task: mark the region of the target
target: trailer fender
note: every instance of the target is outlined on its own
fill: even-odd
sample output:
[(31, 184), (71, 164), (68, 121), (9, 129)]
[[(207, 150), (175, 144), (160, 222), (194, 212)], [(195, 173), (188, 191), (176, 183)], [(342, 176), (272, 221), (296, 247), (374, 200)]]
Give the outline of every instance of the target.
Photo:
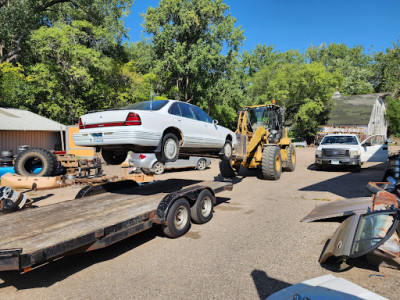
[(205, 186), (195, 186), (190, 188), (171, 193), (165, 196), (158, 206), (156, 213), (159, 223), (162, 224), (164, 223), (168, 214), (170, 208), (175, 201), (180, 198), (184, 198), (188, 200), (190, 205), (193, 205), (196, 201), (201, 191), (208, 189), (212, 193), (213, 197), (213, 203), (216, 204), (216, 199), (214, 191), (210, 188)]

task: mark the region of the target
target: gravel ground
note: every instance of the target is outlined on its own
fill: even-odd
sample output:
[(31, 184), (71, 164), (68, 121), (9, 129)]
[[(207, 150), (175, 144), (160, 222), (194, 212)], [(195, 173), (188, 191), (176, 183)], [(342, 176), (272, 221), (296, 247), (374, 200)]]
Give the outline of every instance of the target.
[[(385, 168), (384, 164), (366, 164), (360, 173), (350, 173), (344, 170), (314, 171), (312, 166), (316, 148), (297, 148), (297, 169), (291, 173), (283, 173), (280, 181), (267, 181), (260, 179), (258, 172), (242, 170), (234, 185), (233, 191), (220, 193), (213, 219), (207, 224), (193, 225), (186, 235), (178, 239), (169, 239), (162, 236), (159, 229), (155, 228), (104, 249), (63, 258), (22, 275), (14, 272), (0, 273), (0, 299), (187, 299), (224, 299), (228, 298), (247, 299), (263, 299), (272, 293), (296, 283), (322, 275), (329, 274), (342, 277), (390, 299), (397, 299), (400, 285), (400, 274), (398, 270), (383, 268), (377, 269), (360, 260), (353, 262), (344, 269), (334, 265), (319, 265), (318, 259), (324, 245), (339, 225), (335, 222), (299, 223), (316, 205), (345, 198), (368, 196), (365, 186), (370, 181), (381, 181)], [(30, 192), (29, 196), (36, 199), (36, 205), (41, 206), (73, 198), (80, 187), (76, 186), (48, 191)], [(204, 171), (187, 170), (162, 174), (155, 179), (180, 178), (198, 180), (211, 180), (219, 175), (218, 160), (213, 160), (210, 168)], [(119, 169), (105, 168), (108, 175), (118, 174)], [(368, 276), (372, 274), (381, 274), (387, 277)]]

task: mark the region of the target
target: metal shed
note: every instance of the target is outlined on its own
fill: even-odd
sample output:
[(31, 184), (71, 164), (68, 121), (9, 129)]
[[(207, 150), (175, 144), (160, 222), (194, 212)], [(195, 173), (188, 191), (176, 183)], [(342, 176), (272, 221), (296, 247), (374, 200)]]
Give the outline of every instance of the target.
[(17, 151), (19, 145), (28, 145), (31, 147), (38, 147), (53, 150), (61, 150), (63, 140), (62, 142), (61, 135), (64, 140), (64, 134), (66, 127), (62, 124), (51, 120), (26, 110), (7, 108), (0, 108), (0, 151), (10, 150)]

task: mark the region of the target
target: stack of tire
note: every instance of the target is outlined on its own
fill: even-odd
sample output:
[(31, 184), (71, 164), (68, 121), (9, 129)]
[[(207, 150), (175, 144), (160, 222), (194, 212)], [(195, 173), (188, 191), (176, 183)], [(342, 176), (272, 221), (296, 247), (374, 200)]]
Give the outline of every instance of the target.
[(2, 151), (1, 153), (0, 162), (0, 166), (3, 167), (8, 167), (12, 166), (13, 158), (13, 151), (11, 150), (9, 151)]
[(58, 161), (56, 155), (52, 152), (48, 150), (41, 148), (26, 148), (24, 149), (18, 149), (22, 151), (20, 151), (15, 160), (14, 166), (14, 170), (16, 174), (23, 176), (51, 176), (55, 175), (58, 169)]

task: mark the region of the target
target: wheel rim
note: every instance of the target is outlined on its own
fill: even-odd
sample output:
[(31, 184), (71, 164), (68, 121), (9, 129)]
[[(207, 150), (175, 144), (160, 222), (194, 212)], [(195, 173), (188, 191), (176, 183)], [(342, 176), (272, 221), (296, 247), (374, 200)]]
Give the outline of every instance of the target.
[(294, 165), (296, 161), (296, 157), (294, 151), (292, 151), (291, 156), (291, 160), (293, 165)]
[(163, 164), (159, 162), (156, 162), (153, 169), (154, 169), (154, 173), (159, 174), (164, 173), (162, 172), (164, 171)]
[(275, 165), (277, 173), (278, 172), (280, 171), (281, 167), (281, 161), (279, 156), (276, 156)]
[(188, 213), (187, 209), (183, 206), (180, 206), (176, 211), (174, 215), (174, 222), (175, 226), (177, 229), (181, 229), (184, 228), (187, 223), (188, 219)]
[(206, 196), (202, 199), (200, 209), (202, 215), (206, 217), (210, 214), (212, 207), (212, 201), (211, 197), (207, 196)]
[(199, 162), (198, 160), (198, 164), (197, 168), (201, 170), (205, 169), (206, 167), (205, 161), (204, 160), (200, 160)]
[(169, 138), (166, 142), (164, 146), (164, 152), (167, 158), (170, 159), (174, 158), (176, 156), (177, 152), (177, 145), (173, 138)]
[(230, 143), (226, 143), (224, 149), (224, 153), (226, 157), (230, 157), (232, 153), (232, 147)]

